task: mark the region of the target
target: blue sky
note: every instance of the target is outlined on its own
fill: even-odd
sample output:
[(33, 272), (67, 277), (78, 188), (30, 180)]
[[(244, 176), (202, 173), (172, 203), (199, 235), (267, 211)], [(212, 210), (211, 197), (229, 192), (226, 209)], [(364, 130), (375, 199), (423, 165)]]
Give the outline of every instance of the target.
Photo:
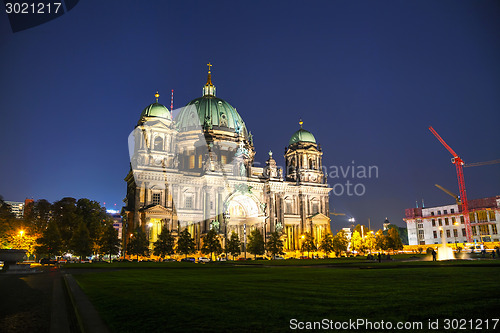
[[(0, 13), (0, 108), (1, 112), (0, 133), (2, 160), (0, 164), (0, 194), (9, 200), (22, 200), (26, 197), (55, 201), (65, 196), (86, 197), (120, 207), (126, 192), (124, 178), (128, 171), (127, 136), (133, 129), (143, 108), (154, 101), (154, 93), (159, 89), (161, 102), (170, 106), (170, 90), (175, 89), (175, 106), (179, 107), (200, 96), (210, 61), (218, 96), (235, 106), (254, 136), (257, 162), (264, 163), (270, 149), (279, 164), (283, 165), (283, 152), (301, 117), (305, 128), (313, 133), (324, 151), (324, 166), (377, 166), (379, 176), (368, 179), (330, 179), (330, 184), (362, 184), (365, 192), (363, 196), (332, 195), (331, 208), (349, 215), (366, 224), (368, 219), (378, 228), (386, 217), (392, 222), (403, 226), (404, 210), (423, 198), (427, 206), (452, 203), (453, 199), (434, 187), (435, 182), (458, 194), (455, 168), (450, 162), (451, 156), (426, 128), (431, 124), (467, 163), (499, 159), (500, 124), (500, 3), (496, 1), (267, 1), (238, 2), (230, 1), (81, 1), (73, 10), (50, 22), (21, 32), (12, 33), (6, 15)], [(469, 199), (500, 195), (500, 164), (464, 169)], [(333, 230), (344, 226), (346, 217), (336, 217), (333, 222)]]

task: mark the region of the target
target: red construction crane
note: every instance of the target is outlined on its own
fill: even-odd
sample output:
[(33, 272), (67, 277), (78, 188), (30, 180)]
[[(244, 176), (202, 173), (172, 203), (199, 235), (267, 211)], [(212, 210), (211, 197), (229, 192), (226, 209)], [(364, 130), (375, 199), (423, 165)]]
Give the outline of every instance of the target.
[(456, 167), (460, 196), (462, 209), (462, 213), (464, 217), (466, 233), (467, 241), (472, 243), (472, 229), (470, 224), (468, 208), (468, 202), (467, 200), (465, 184), (463, 172), (463, 167), (465, 163), (458, 155), (440, 136), (430, 125), (429, 129), (434, 135), (453, 156), (451, 161)]

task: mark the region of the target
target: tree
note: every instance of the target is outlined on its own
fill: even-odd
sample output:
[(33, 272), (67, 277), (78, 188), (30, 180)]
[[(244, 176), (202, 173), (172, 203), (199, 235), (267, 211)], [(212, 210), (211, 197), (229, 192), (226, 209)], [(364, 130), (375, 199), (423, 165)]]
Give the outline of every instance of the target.
[(107, 214), (105, 208), (101, 206), (99, 202), (91, 200), (84, 198), (82, 198), (76, 201), (75, 210), (75, 214), (83, 220), (89, 231), (89, 233), (92, 243), (92, 248), (93, 252), (98, 252), (99, 248), (99, 241), (105, 229), (106, 225), (113, 222), (112, 218)]
[(386, 236), (388, 240), (388, 249), (390, 249), (394, 252), (395, 250), (399, 250), (403, 249), (403, 245), (397, 228), (390, 228), (388, 232), (388, 235)]
[(382, 230), (378, 230), (375, 236), (375, 245), (377, 249), (383, 251), (387, 251), (388, 249), (389, 244), (388, 243), (388, 239), (386, 235), (385, 236)]
[(77, 228), (82, 220), (81, 216), (78, 215), (76, 209), (76, 199), (70, 197), (66, 197), (62, 199), (53, 203), (52, 206), (52, 217), (51, 222), (55, 222), (60, 232), (61, 238), (61, 245), (62, 251), (69, 251), (71, 247), (70, 244), (74, 232)]
[(156, 242), (154, 242), (154, 249), (153, 253), (155, 256), (159, 256), (163, 259), (167, 255), (171, 255), (175, 253), (174, 246), (175, 248), (175, 240), (173, 236), (168, 229), (167, 225), (164, 225), (160, 234)]
[(70, 250), (80, 257), (80, 262), (82, 259), (82, 257), (86, 257), (92, 253), (92, 246), (90, 237), (89, 232), (87, 227), (83, 221), (81, 221), (78, 226), (74, 232), (72, 237), (70, 241)]
[(334, 246), (334, 242), (333, 240), (334, 238), (332, 234), (328, 232), (329, 233), (325, 233), (319, 245), (319, 249), (324, 252), (325, 252), (327, 259), (329, 254), (330, 253), (335, 251)]
[(208, 231), (208, 233), (203, 236), (203, 244), (201, 250), (202, 254), (209, 254), (210, 252), (210, 259), (213, 260), (213, 252), (217, 255), (221, 253), (222, 251), (222, 247), (219, 240), (216, 230), (213, 228)]
[(233, 231), (226, 245), (226, 252), (231, 253), (234, 261), (235, 257), (241, 253), (241, 242), (237, 233)]
[(273, 258), (278, 254), (284, 254), (283, 250), (284, 246), (280, 236), (278, 232), (272, 232), (269, 237), (268, 241), (267, 242), (267, 250), (271, 253)]
[(130, 255), (136, 255), (138, 261), (139, 255), (144, 256), (148, 256), (149, 254), (149, 242), (145, 234), (139, 226), (135, 231), (131, 237), (127, 246), (127, 253)]
[(51, 203), (44, 199), (40, 199), (35, 202), (30, 202), (25, 209), (25, 218), (26, 224), (28, 228), (31, 232), (36, 233), (42, 233), (47, 227), (51, 217), (52, 207)]
[(118, 231), (114, 228), (112, 223), (108, 223), (104, 229), (99, 242), (100, 247), (103, 252), (108, 254), (110, 263), (111, 263), (111, 254), (119, 254), (120, 245), (120, 241), (118, 237)]
[(370, 251), (371, 254), (371, 252), (375, 247), (376, 243), (376, 239), (373, 233), (374, 232), (369, 232), (365, 237), (365, 243), (366, 249)]
[(38, 241), (39, 245), (35, 247), (35, 251), (39, 254), (45, 254), (49, 256), (49, 258), (53, 256), (61, 254), (62, 244), (61, 235), (59, 231), (58, 227), (56, 223), (51, 221), (49, 222), (47, 227), (44, 231), (41, 238)]
[(186, 258), (188, 254), (195, 252), (196, 246), (196, 245), (189, 232), (186, 227), (179, 235), (179, 237), (177, 241), (177, 245), (176, 252), (180, 254), (184, 254)]
[(351, 246), (352, 250), (357, 252), (359, 253), (363, 253), (366, 251), (366, 247), (363, 239), (358, 231), (354, 231), (354, 232), (351, 237)]
[(340, 256), (342, 252), (346, 252), (348, 248), (349, 241), (344, 231), (342, 230), (341, 230), (334, 236), (332, 241), (333, 249), (333, 253), (334, 251), (336, 256)]
[(315, 244), (314, 242), (314, 238), (311, 233), (306, 233), (304, 236), (302, 244), (301, 251), (306, 252), (307, 252), (307, 256), (309, 257), (309, 252), (315, 251), (317, 249)]
[(252, 254), (254, 254), (254, 258), (255, 260), (257, 255), (263, 255), (265, 251), (265, 246), (262, 234), (260, 233), (259, 229), (255, 228), (257, 229), (253, 229), (248, 237), (247, 251)]

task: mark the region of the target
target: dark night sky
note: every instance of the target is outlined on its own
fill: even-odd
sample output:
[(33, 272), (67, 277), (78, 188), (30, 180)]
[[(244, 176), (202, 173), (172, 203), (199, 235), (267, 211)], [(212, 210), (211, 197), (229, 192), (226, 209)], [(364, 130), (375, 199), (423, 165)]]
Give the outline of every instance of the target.
[[(263, 163), (270, 148), (279, 164), (283, 164), (283, 152), (301, 117), (323, 148), (325, 166), (378, 166), (379, 177), (370, 179), (329, 179), (330, 184), (362, 183), (366, 190), (364, 196), (332, 195), (331, 206), (366, 224), (369, 217), (377, 229), (387, 216), (392, 223), (403, 225), (404, 210), (424, 198), (427, 206), (452, 203), (453, 199), (434, 187), (436, 182), (458, 194), (455, 168), (450, 162), (451, 156), (426, 128), (431, 124), (467, 163), (500, 159), (500, 1), (201, 1), (89, 1), (81, 1), (72, 11), (44, 25), (12, 34), (6, 15), (0, 13), (0, 81), (1, 139), (0, 193), (7, 200), (22, 200), (26, 197), (54, 201), (66, 196), (85, 197), (120, 207), (127, 191), (124, 178), (128, 171), (127, 136), (133, 129), (143, 108), (153, 101), (156, 89), (161, 93), (160, 101), (170, 107), (170, 89), (175, 89), (175, 106), (179, 107), (200, 96), (209, 60), (213, 65), (213, 79), (218, 95), (236, 107), (254, 136), (258, 162)], [(469, 199), (500, 194), (500, 164), (464, 169)], [(344, 227), (346, 217), (336, 217), (332, 229)]]

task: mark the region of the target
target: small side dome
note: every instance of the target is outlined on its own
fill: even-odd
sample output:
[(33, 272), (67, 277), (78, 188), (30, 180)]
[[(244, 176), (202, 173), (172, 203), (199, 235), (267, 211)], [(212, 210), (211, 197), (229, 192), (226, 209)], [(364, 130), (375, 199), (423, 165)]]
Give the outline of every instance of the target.
[(312, 133), (302, 128), (303, 122), (301, 119), (299, 122), (300, 126), (300, 129), (293, 134), (289, 141), (289, 145), (291, 145), (295, 143), (302, 142), (316, 143), (316, 141)]
[(159, 117), (163, 118), (170, 119), (170, 113), (168, 109), (163, 105), (159, 103), (152, 103), (143, 110), (141, 114), (141, 118), (144, 117)]
[(159, 103), (158, 102), (158, 97), (160, 96), (157, 91), (155, 95), (156, 99), (156, 102), (149, 105), (142, 111), (139, 121), (140, 122), (146, 117), (157, 117), (171, 120), (171, 114), (169, 110), (163, 105)]

